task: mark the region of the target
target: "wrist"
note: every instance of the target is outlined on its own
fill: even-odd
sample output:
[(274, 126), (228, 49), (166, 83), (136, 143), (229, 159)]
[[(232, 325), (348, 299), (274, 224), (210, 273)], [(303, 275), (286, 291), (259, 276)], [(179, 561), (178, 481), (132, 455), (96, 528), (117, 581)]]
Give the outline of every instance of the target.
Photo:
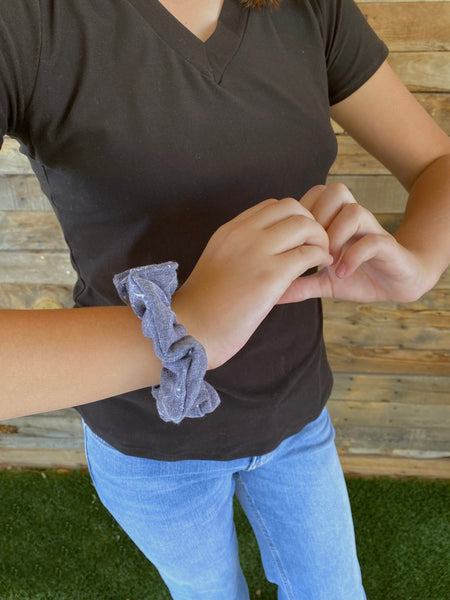
[(394, 236), (397, 241), (410, 255), (415, 264), (415, 277), (416, 283), (421, 289), (422, 295), (431, 289), (438, 281), (448, 264), (442, 260), (442, 255), (438, 255), (434, 250), (431, 243), (428, 243), (417, 234), (412, 236), (410, 232), (407, 233), (399, 228), (398, 232), (394, 232)]
[(220, 399), (213, 387), (203, 379), (208, 365), (206, 351), (201, 342), (192, 335), (188, 335), (187, 329), (178, 319), (172, 307), (172, 299), (178, 285), (177, 278), (178, 264), (172, 260), (164, 263), (144, 266), (128, 270), (114, 276), (114, 284), (122, 301), (129, 305), (142, 322), (142, 331), (145, 337), (153, 341), (155, 355), (161, 360), (162, 366), (160, 383), (152, 387), (151, 392), (156, 402), (158, 412), (163, 421), (178, 423), (185, 418), (197, 418), (214, 411), (220, 403)]
[(172, 297), (172, 308), (177, 318), (178, 323), (182, 324), (186, 328), (188, 335), (192, 336), (201, 343), (205, 350), (208, 363), (207, 369), (210, 370), (216, 368), (221, 364), (218, 358), (218, 354), (215, 346), (213, 333), (208, 331), (206, 325), (207, 320), (198, 308), (198, 305), (195, 300), (183, 286), (176, 291)]

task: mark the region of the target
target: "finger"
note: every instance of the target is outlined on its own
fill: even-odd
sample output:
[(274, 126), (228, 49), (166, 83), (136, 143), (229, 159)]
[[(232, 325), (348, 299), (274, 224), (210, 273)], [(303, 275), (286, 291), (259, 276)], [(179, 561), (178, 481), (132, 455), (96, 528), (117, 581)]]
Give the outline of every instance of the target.
[(251, 225), (260, 229), (264, 229), (269, 227), (276, 223), (294, 215), (302, 215), (311, 219), (314, 220), (312, 214), (295, 199), (288, 197), (279, 200), (274, 203), (268, 203), (259, 210), (249, 215), (246, 220)]
[(375, 259), (378, 261), (387, 263), (390, 265), (392, 261), (394, 246), (398, 246), (393, 237), (386, 233), (382, 234), (369, 234), (364, 236), (349, 247), (342, 255), (340, 262), (335, 271), (336, 276), (342, 278), (350, 276), (360, 267), (365, 263)]
[(373, 215), (367, 210), (356, 203), (350, 203), (342, 206), (340, 210), (326, 229), (330, 240), (330, 252), (337, 263), (347, 243), (351, 241), (355, 241), (366, 235), (374, 233), (379, 234), (386, 233)]
[(332, 291), (329, 283), (329, 279), (323, 276), (325, 269), (311, 275), (296, 278), (277, 302), (277, 304), (282, 304), (298, 302), (313, 298), (323, 298), (332, 296)]
[(304, 194), (300, 200), (300, 203), (312, 213), (315, 205), (318, 200), (328, 187), (324, 185), (316, 185), (311, 188)]
[(314, 217), (326, 230), (344, 205), (351, 204), (356, 204), (356, 201), (348, 188), (344, 185), (340, 183), (334, 183), (325, 188), (321, 193), (317, 194), (311, 207), (308, 206)]
[(236, 216), (229, 222), (239, 222), (244, 220), (250, 217), (266, 207), (275, 204), (279, 202), (276, 198), (271, 198), (262, 201), (252, 206)]
[(279, 264), (279, 269), (287, 269), (290, 280), (293, 281), (311, 268), (330, 266), (332, 258), (325, 249), (318, 246), (303, 245), (299, 247), (294, 248), (275, 257)]
[(329, 239), (327, 233), (320, 224), (306, 216), (296, 214), (288, 217), (263, 230), (263, 239), (270, 254), (278, 254), (304, 244), (308, 245), (319, 246), (328, 253), (329, 251)]

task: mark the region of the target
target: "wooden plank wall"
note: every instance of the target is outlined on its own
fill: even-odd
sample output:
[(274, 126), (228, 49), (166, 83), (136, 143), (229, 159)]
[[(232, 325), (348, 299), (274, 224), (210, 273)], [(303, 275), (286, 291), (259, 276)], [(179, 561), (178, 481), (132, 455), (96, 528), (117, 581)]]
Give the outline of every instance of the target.
[[(448, 301), (449, 275), (448, 271), (436, 287), (417, 302), (406, 305), (387, 303), (365, 305), (331, 300), (325, 300), (325, 333), (330, 360), (335, 373), (335, 387), (329, 406), (337, 431), (337, 441), (344, 469), (358, 473), (415, 474), (450, 477), (450, 317)], [(391, 51), (389, 62), (419, 101), (446, 132), (450, 133), (449, 95), (450, 3), (437, 1), (393, 2), (360, 2), (360, 9)], [(375, 213), (386, 228), (392, 231), (399, 221), (407, 198), (405, 191), (383, 167), (336, 127), (340, 152), (329, 181), (344, 181), (359, 201)]]
[[(405, 306), (394, 303), (360, 304), (325, 300), (325, 334), (330, 358), (335, 374), (335, 387), (329, 406), (337, 431), (337, 442), (345, 472), (367, 474), (412, 475), (450, 478), (450, 316), (447, 297), (450, 286), (450, 275), (448, 271), (436, 287), (417, 302)], [(65, 243), (58, 224), (25, 159), (19, 154), (15, 143), (7, 138), (0, 154), (0, 308), (41, 308), (70, 307), (74, 277)], [(391, 49), (389, 62), (419, 101), (446, 131), (450, 133), (449, 100), (450, 2), (433, 0), (373, 2), (361, 0), (359, 5), (368, 20)], [(71, 409), (48, 414), (3, 422), (0, 426), (0, 463), (42, 466), (84, 466), (79, 419)], [(387, 229), (392, 230), (400, 220), (407, 194), (382, 165), (366, 153), (339, 128), (335, 125), (340, 153), (328, 180), (345, 182), (360, 202), (374, 212)]]

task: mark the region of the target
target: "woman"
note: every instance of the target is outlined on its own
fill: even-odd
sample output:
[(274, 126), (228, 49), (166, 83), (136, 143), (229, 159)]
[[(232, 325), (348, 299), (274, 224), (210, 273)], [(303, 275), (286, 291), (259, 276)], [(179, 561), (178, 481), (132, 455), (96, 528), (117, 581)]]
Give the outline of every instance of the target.
[[(238, 561), (231, 500), (235, 491), (257, 535), (267, 576), (278, 585), (280, 599), (364, 599), (347, 496), (325, 404), (331, 388), (331, 376), (323, 345), (320, 298), (330, 296), (358, 301), (414, 301), (432, 287), (449, 263), (448, 218), (449, 140), (408, 93), (385, 62), (387, 52), (351, 0), (260, 1), (214, 0), (102, 0), (87, 3), (65, 0), (2, 1), (0, 119), (2, 131), (19, 137), (61, 222), (79, 278), (75, 290), (76, 310), (38, 312), (2, 311), (3, 418), (76, 405), (84, 420), (89, 468), (101, 499), (125, 530), (158, 569), (175, 599), (244, 600), (249, 595)], [(161, 348), (173, 331), (158, 318), (151, 323), (154, 344), (143, 336), (132, 309), (121, 304), (112, 276), (128, 268), (177, 261), (180, 285), (171, 304), (178, 320), (201, 345), (193, 350), (181, 331), (181, 347), (207, 361), (206, 388), (200, 372), (188, 371), (206, 395), (188, 411), (190, 392), (176, 408), (160, 373), (167, 373), (167, 352)], [(395, 174), (410, 193), (405, 219), (393, 237), (341, 186), (323, 186), (337, 148), (329, 114)], [(153, 287), (144, 303), (142, 289), (134, 290), (128, 272), (116, 280), (124, 298), (134, 300), (146, 321), (161, 293)], [(184, 384), (190, 378), (177, 367), (175, 380)]]

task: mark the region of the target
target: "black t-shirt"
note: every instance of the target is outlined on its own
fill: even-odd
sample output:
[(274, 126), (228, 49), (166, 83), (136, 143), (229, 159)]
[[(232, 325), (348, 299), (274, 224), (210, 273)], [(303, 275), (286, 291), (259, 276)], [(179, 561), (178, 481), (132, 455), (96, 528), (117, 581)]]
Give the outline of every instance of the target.
[[(366, 81), (386, 58), (387, 51), (351, 0), (285, 0), (278, 10), (245, 10), (237, 0), (225, 0), (216, 33), (204, 44), (185, 28), (156, 0), (0, 0), (0, 132), (19, 138), (61, 223), (78, 277), (73, 296), (77, 307), (121, 304), (112, 283), (113, 275), (127, 268), (170, 260), (178, 261), (180, 282), (187, 277), (212, 233), (225, 222), (253, 204), (270, 197), (301, 196), (312, 186), (324, 182), (336, 153), (336, 141), (329, 121), (329, 106), (345, 98)], [(185, 419), (179, 426), (160, 420), (148, 389), (78, 407), (80, 414), (97, 434), (124, 453), (166, 460), (191, 459), (222, 460), (265, 453), (319, 415), (329, 395), (332, 379), (323, 344), (321, 301), (309, 300), (298, 304), (276, 306), (243, 349), (222, 367), (207, 373), (207, 379), (217, 390), (222, 401), (216, 411), (200, 419)]]

